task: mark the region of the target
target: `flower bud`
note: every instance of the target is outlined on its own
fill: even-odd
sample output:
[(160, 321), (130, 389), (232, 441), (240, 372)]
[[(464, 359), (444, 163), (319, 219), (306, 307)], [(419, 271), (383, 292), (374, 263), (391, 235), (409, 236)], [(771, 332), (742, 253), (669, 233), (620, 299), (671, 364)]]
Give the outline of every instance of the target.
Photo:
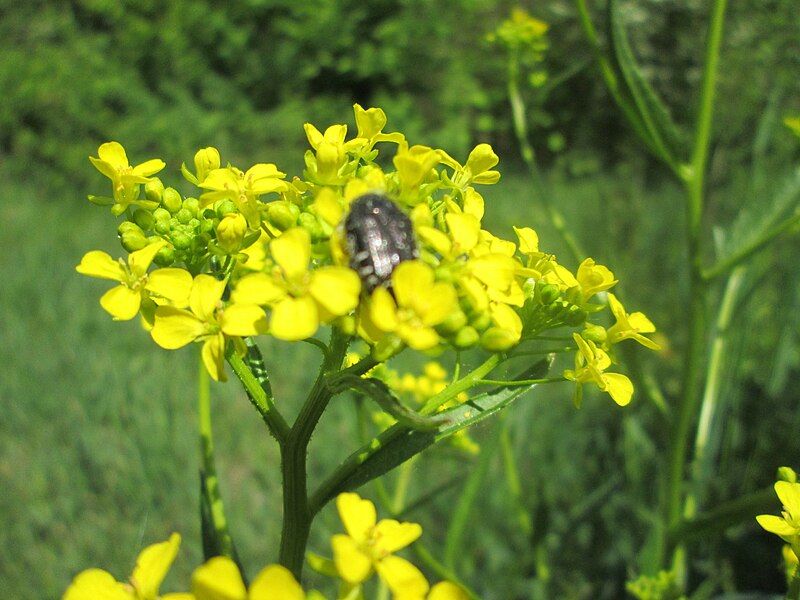
[(502, 352), (512, 347), (518, 343), (519, 337), (512, 332), (498, 327), (491, 327), (481, 334), (480, 342), (481, 347), (491, 352)]
[(217, 243), (220, 249), (228, 254), (232, 254), (241, 249), (242, 241), (247, 232), (247, 222), (244, 216), (239, 213), (234, 213), (228, 215), (221, 219), (216, 230)]
[(162, 195), (161, 202), (162, 206), (172, 214), (174, 214), (180, 210), (182, 206), (182, 200), (178, 191), (171, 187), (165, 189)]
[(467, 325), (467, 317), (460, 309), (451, 313), (437, 328), (441, 333), (448, 334), (457, 332)]
[(456, 335), (451, 341), (454, 346), (459, 349), (464, 349), (476, 346), (480, 340), (480, 336), (475, 328), (467, 326), (460, 329)]
[(176, 250), (186, 250), (190, 248), (192, 244), (193, 236), (184, 232), (185, 231), (173, 231), (171, 238), (172, 243)]
[(797, 474), (791, 467), (783, 466), (778, 469), (777, 479), (780, 481), (785, 481), (791, 483), (797, 483)]
[(585, 339), (591, 341), (599, 345), (605, 344), (607, 337), (607, 333), (605, 328), (601, 326), (593, 324), (589, 324), (580, 335)]
[(146, 210), (139, 208), (133, 214), (133, 219), (136, 224), (144, 230), (152, 230), (155, 224), (156, 220), (152, 213)]
[(183, 200), (182, 205), (182, 209), (190, 211), (193, 217), (198, 216), (200, 204), (198, 199), (193, 197), (188, 197)]
[(117, 227), (117, 232), (120, 237), (124, 235), (129, 233), (134, 232), (144, 237), (144, 233), (142, 229), (135, 222), (131, 221), (124, 221)]
[(167, 221), (171, 218), (171, 214), (165, 208), (159, 207), (154, 210), (152, 214), (156, 221), (160, 222), (163, 221)]
[(536, 284), (536, 290), (543, 305), (548, 305), (555, 301), (560, 295), (560, 290), (558, 286), (553, 284)]
[(218, 202), (215, 206), (215, 211), (217, 215), (220, 219), (226, 215), (238, 211), (236, 204), (232, 200), (228, 199), (223, 199)]
[(129, 229), (120, 235), (121, 246), (128, 252), (134, 252), (143, 248), (148, 245), (148, 240), (138, 228), (134, 229)]
[(196, 172), (196, 176), (199, 183), (203, 183), (209, 172), (220, 167), (221, 161), (219, 153), (217, 149), (212, 147), (208, 147), (198, 151), (194, 157), (194, 161)]
[(299, 214), (297, 221), (299, 225), (307, 230), (310, 234), (312, 243), (316, 243), (325, 237), (325, 232), (321, 224), (315, 215), (305, 212)]
[(167, 267), (173, 265), (175, 262), (177, 257), (176, 254), (175, 249), (169, 246), (163, 246), (157, 253), (154, 259), (155, 264), (161, 267)]
[(194, 217), (191, 211), (185, 208), (182, 208), (175, 213), (175, 217), (177, 218), (178, 222), (184, 225), (188, 224)]
[(165, 188), (163, 182), (157, 178), (151, 178), (145, 185), (144, 189), (146, 198), (151, 201), (158, 203), (160, 203)]
[(569, 307), (564, 317), (564, 321), (566, 325), (574, 327), (584, 322), (588, 316), (585, 310), (582, 309), (578, 306), (572, 306)]
[(290, 202), (286, 201), (275, 201), (267, 204), (267, 217), (270, 223), (282, 231), (284, 231), (294, 226), (297, 222), (300, 211), (298, 207)]

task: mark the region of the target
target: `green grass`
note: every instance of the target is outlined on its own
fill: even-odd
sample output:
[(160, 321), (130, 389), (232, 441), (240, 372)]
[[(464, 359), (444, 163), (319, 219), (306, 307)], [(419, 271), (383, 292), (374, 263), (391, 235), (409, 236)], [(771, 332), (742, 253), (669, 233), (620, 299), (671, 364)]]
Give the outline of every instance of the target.
[[(198, 511), (198, 448), (195, 407), (196, 347), (173, 352), (158, 349), (136, 322), (114, 323), (97, 302), (109, 283), (80, 276), (73, 270), (85, 251), (101, 248), (119, 256), (111, 215), (85, 201), (83, 192), (43, 198), (33, 184), (6, 187), (0, 214), (0, 332), (3, 373), (0, 383), (0, 588), (8, 599), (58, 598), (76, 572), (95, 565), (125, 578), (140, 548), (178, 530), (185, 544), (164, 590), (186, 587), (191, 570), (200, 562)], [(522, 482), (524, 507), (535, 528), (526, 538), (515, 517), (517, 507), (506, 492), (499, 455), (494, 456), (465, 537), (457, 572), (486, 598), (617, 598), (647, 534), (656, 498), (655, 479), (664, 428), (654, 406), (640, 389), (632, 406), (620, 410), (606, 397), (589, 395), (581, 412), (571, 407), (571, 386), (562, 383), (533, 392), (511, 408), (507, 420)], [(624, 178), (601, 176), (553, 186), (552, 194), (592, 256), (610, 265), (622, 280), (620, 293), (631, 308), (647, 311), (676, 347), (671, 331), (679, 331), (682, 260), (674, 234), (680, 227), (679, 193), (668, 186), (653, 190)], [(235, 383), (212, 385), (215, 434), (223, 492), (237, 545), (250, 574), (277, 557), (281, 506), (277, 448)], [(753, 360), (737, 363), (737, 397), (712, 499), (722, 499), (770, 482), (775, 466), (797, 460), (796, 402), (766, 394)], [(543, 248), (567, 257), (541, 212), (530, 200), (527, 179), (508, 172), (500, 184), (486, 190), (487, 224), (501, 236), (512, 238), (511, 224), (530, 224), (539, 231)], [(292, 415), (317, 367), (318, 351), (309, 345), (271, 342), (263, 346), (279, 404)], [(317, 481), (356, 444), (352, 402), (336, 397), (311, 445), (311, 477)], [(764, 582), (730, 576), (733, 586), (780, 589), (777, 541), (760, 534), (752, 520), (730, 532), (725, 544), (707, 545), (700, 553), (734, 569), (742, 548), (762, 543)], [(410, 498), (420, 497), (451, 476), (467, 479), (475, 461), (446, 447), (434, 450), (415, 465)], [(461, 489), (458, 484), (403, 517), (423, 523), (425, 544), (438, 554)], [(340, 526), (329, 507), (315, 525), (310, 549), (328, 555), (328, 536)], [(669, 395), (678, 354), (639, 365), (661, 376)], [(485, 443), (491, 424), (473, 433)], [(774, 301), (785, 298), (771, 286)], [(375, 498), (373, 487), (361, 491)]]

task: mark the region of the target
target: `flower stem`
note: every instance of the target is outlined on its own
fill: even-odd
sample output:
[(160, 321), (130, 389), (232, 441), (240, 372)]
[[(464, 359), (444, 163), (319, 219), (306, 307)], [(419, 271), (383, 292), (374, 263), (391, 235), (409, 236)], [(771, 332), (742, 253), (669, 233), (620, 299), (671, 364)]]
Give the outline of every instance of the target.
[(307, 542), (314, 513), (310, 507), (307, 489), (307, 467), (306, 463), (307, 449), (312, 434), (333, 394), (328, 383), (329, 375), (339, 372), (351, 338), (334, 328), (331, 334), (331, 339), (316, 380), (299, 414), (288, 435), (280, 444), (282, 461), (283, 489), (283, 523), (280, 550), (280, 563), (292, 571), (299, 580), (302, 572)]

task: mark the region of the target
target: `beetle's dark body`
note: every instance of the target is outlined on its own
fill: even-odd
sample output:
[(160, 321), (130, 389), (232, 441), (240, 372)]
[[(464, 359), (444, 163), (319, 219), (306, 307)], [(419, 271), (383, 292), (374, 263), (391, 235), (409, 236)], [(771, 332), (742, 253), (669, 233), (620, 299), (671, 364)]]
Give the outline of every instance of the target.
[(390, 287), (392, 271), (401, 262), (419, 257), (411, 221), (407, 215), (393, 202), (385, 196), (378, 194), (366, 194), (351, 202), (350, 211), (344, 223), (347, 247), (350, 259), (350, 267), (357, 271), (367, 294), (379, 286)]

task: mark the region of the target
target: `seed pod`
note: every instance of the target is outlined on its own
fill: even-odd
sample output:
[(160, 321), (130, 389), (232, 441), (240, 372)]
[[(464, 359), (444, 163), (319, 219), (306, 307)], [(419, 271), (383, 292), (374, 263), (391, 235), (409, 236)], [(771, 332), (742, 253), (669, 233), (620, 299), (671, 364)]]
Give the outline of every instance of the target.
[(418, 257), (418, 252), (410, 219), (397, 205), (384, 195), (370, 193), (359, 197), (352, 202), (344, 224), (347, 248), (350, 259), (350, 267), (356, 271), (361, 279), (363, 287), (368, 294), (379, 286), (390, 287), (392, 271), (400, 262)]

